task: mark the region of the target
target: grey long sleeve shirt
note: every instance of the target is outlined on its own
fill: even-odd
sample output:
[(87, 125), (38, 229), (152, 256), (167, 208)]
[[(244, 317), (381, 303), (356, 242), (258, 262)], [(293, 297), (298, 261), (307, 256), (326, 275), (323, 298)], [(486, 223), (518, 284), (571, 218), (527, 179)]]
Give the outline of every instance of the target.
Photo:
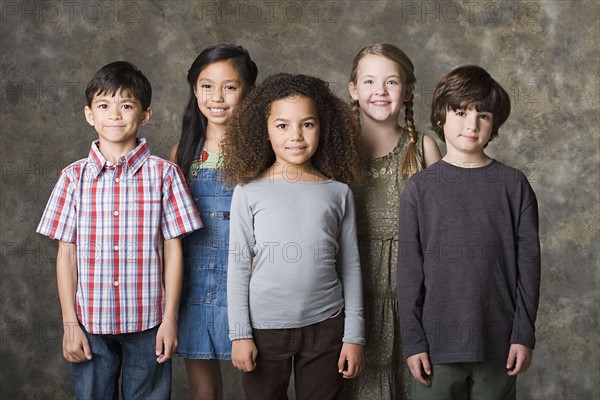
[(344, 306), (345, 326), (343, 342), (365, 344), (362, 297), (362, 283), (357, 242), (353, 194), (347, 185), (336, 181), (304, 182), (276, 181), (260, 179), (244, 185), (238, 185), (232, 195), (228, 273), (228, 305), (230, 340), (252, 337), (252, 329), (279, 329), (303, 327), (324, 321)]

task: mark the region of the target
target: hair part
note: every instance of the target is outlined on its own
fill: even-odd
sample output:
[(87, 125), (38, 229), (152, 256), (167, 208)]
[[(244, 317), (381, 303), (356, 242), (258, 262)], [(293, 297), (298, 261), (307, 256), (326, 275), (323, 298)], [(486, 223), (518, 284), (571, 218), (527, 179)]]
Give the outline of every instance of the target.
[(279, 100), (294, 101), (299, 97), (305, 97), (313, 100), (318, 111), (319, 125), (319, 144), (311, 160), (314, 167), (327, 177), (349, 184), (358, 182), (362, 174), (360, 166), (360, 130), (348, 105), (331, 91), (328, 84), (320, 79), (304, 75), (293, 75), (285, 73), (279, 73), (268, 77), (246, 97), (238, 110), (228, 122), (228, 128), (222, 144), (223, 150), (223, 162), (222, 169), (225, 179), (231, 184), (237, 183), (244, 184), (255, 179), (275, 162), (276, 157), (268, 137), (268, 127), (267, 123), (273, 101)]
[[(409, 138), (409, 146), (401, 165), (399, 166), (401, 175), (406, 178), (419, 171), (424, 168), (424, 160), (422, 154), (418, 151), (416, 143), (418, 139), (414, 121), (413, 103), (414, 95), (414, 86), (416, 82), (416, 77), (414, 73), (414, 65), (408, 56), (400, 48), (388, 43), (376, 43), (364, 47), (357, 53), (353, 61), (350, 77), (350, 81), (357, 86), (360, 62), (365, 56), (372, 55), (380, 56), (388, 59), (394, 62), (398, 65), (399, 72), (403, 82), (404, 90), (410, 94), (410, 98), (404, 102), (405, 108), (405, 125), (404, 129)], [(351, 100), (351, 107), (356, 119), (360, 120), (360, 106), (358, 100)]]
[(141, 102), (143, 111), (147, 110), (151, 103), (152, 91), (151, 84), (145, 76), (134, 64), (124, 61), (116, 61), (102, 67), (92, 78), (86, 87), (85, 91), (87, 106), (91, 107), (94, 96), (107, 94), (114, 96), (119, 92), (126, 92)]
[(194, 91), (200, 73), (209, 65), (217, 62), (226, 61), (230, 62), (241, 78), (242, 82), (241, 98), (254, 86), (258, 72), (257, 66), (251, 58), (247, 50), (240, 46), (232, 44), (218, 44), (206, 48), (196, 58), (188, 71), (187, 78), (190, 89), (189, 99), (185, 109), (182, 124), (182, 131), (176, 155), (176, 161), (183, 173), (187, 177), (198, 147), (202, 146), (206, 135), (207, 119), (199, 110), (196, 95)]
[(492, 131), (488, 143), (498, 136), (498, 130), (507, 119), (510, 113), (511, 105), (509, 96), (502, 86), (495, 81), (486, 70), (478, 66), (472, 65), (466, 65), (457, 68), (446, 74), (437, 85), (433, 95), (431, 117), (430, 116), (431, 127), (440, 139), (445, 142), (443, 126), (445, 124), (447, 110), (467, 110), (474, 107), (477, 112), (491, 112), (493, 116)]

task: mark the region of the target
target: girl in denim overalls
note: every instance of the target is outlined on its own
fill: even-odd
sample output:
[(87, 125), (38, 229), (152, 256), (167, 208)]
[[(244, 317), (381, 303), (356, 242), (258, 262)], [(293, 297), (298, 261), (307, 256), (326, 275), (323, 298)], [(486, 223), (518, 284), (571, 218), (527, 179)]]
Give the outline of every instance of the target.
[(177, 354), (184, 358), (188, 377), (190, 398), (217, 399), (222, 398), (222, 381), (219, 360), (231, 359), (231, 343), (228, 337), (227, 304), (226, 288), (229, 228), (229, 217), (232, 189), (227, 187), (221, 178), (220, 165), (220, 143), (225, 131), (225, 124), (244, 95), (254, 85), (258, 69), (246, 50), (239, 46), (220, 44), (205, 49), (198, 56), (188, 71), (187, 79), (191, 88), (191, 95), (184, 114), (180, 141), (172, 148), (169, 158), (181, 167), (198, 211), (204, 223), (204, 228), (184, 238), (183, 243), (184, 265), (185, 269), (179, 317), (179, 345)]

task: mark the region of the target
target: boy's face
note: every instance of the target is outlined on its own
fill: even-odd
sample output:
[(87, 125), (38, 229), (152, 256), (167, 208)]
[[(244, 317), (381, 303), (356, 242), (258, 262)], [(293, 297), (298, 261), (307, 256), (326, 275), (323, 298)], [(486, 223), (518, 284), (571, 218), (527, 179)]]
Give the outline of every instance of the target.
[(446, 111), (446, 119), (443, 127), (447, 150), (448, 154), (457, 155), (482, 155), (485, 146), (489, 140), (492, 132), (494, 115), (490, 112), (476, 111), (474, 107), (469, 108), (453, 110), (449, 107)]
[(90, 107), (86, 106), (85, 111), (86, 120), (93, 126), (98, 133), (101, 145), (109, 143), (128, 146), (135, 145), (139, 126), (146, 124), (152, 115), (152, 111), (149, 106), (147, 110), (143, 110), (140, 101), (125, 91), (120, 90), (113, 96), (106, 93), (101, 95), (95, 94)]

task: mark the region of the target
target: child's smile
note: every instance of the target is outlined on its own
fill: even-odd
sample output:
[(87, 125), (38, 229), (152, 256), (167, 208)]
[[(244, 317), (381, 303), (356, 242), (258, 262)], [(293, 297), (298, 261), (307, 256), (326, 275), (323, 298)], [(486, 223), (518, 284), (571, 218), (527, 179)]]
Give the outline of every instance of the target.
[(128, 145), (135, 144), (137, 133), (139, 126), (144, 125), (149, 119), (151, 115), (151, 109), (146, 110), (142, 110), (142, 106), (139, 100), (131, 96), (127, 92), (119, 91), (113, 95), (107, 93), (101, 94), (96, 94), (93, 99), (90, 107), (85, 107), (85, 115), (87, 120), (95, 129), (99, 136), (101, 143), (111, 143), (123, 145)]
[(203, 69), (198, 77), (194, 90), (197, 99), (197, 103), (201, 113), (207, 118), (209, 126), (222, 125), (226, 122), (231, 113), (235, 108), (241, 95), (243, 87), (241, 77), (230, 61), (218, 61), (210, 64)]
[(276, 165), (278, 169), (283, 169), (292, 164), (308, 172), (312, 167), (311, 158), (317, 149), (319, 138), (319, 121), (316, 106), (312, 99), (302, 96), (292, 99), (283, 99), (277, 100), (272, 103), (267, 123), (269, 139), (276, 157)]
[(381, 56), (375, 55), (367, 55), (360, 61), (356, 83), (351, 82), (349, 88), (352, 99), (357, 100), (360, 106), (362, 116), (377, 121), (390, 121), (396, 124), (398, 116), (407, 96), (404, 82), (401, 75), (399, 66), (393, 61)]

